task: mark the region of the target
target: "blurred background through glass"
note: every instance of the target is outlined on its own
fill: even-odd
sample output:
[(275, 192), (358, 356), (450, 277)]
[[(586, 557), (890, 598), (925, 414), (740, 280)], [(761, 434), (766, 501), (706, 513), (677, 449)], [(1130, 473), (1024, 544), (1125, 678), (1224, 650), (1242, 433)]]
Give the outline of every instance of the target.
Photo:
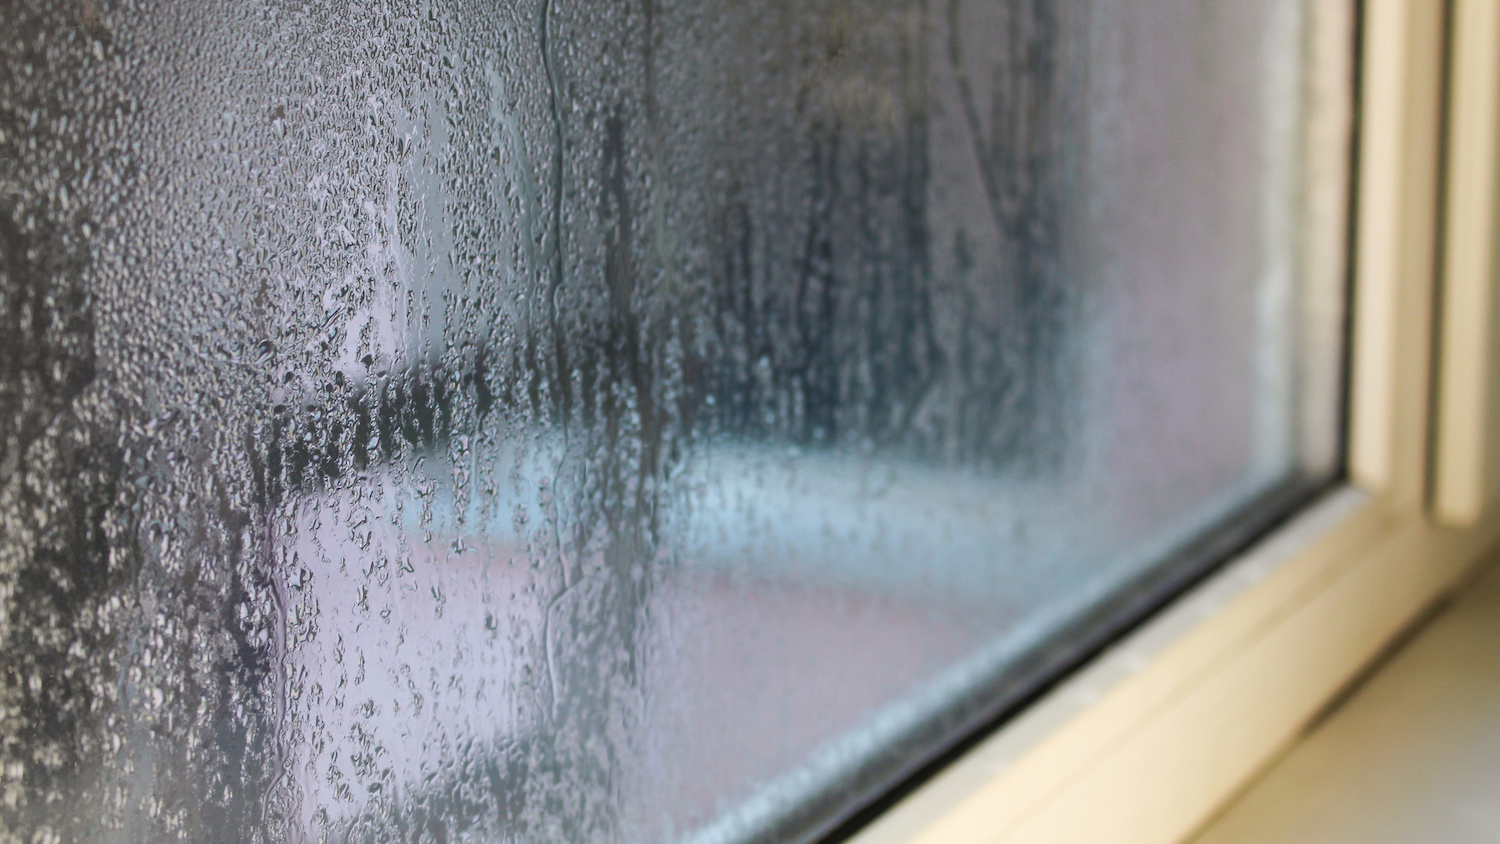
[(813, 835), (930, 756), (1100, 626), (1122, 600), (1176, 573), (1177, 552), (1236, 518), (1327, 480), (1335, 470), (1350, 14), (1336, 3), (1070, 0), (844, 0), (721, 2), (128, 3), (22, 0), (0, 30), (0, 841), (728, 841)]

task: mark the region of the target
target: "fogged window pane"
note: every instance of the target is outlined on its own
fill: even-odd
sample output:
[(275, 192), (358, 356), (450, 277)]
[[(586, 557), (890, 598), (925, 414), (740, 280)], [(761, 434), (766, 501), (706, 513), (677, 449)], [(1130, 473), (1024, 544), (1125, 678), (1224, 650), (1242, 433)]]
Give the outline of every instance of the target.
[(816, 835), (1199, 569), (1190, 550), (1329, 475), (1333, 455), (1349, 24), (1338, 4), (1073, 0), (835, 0), (739, 2), (128, 3), (24, 0), (5, 9), (0, 46), (0, 841), (731, 841)]

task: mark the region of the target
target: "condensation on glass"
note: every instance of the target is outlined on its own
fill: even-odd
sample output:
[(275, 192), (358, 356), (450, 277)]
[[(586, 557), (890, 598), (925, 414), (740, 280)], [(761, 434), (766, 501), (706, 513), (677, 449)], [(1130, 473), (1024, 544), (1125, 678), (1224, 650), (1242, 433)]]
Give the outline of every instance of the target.
[(1064, 644), (1181, 549), (1276, 492), (1325, 480), (1334, 469), (1351, 20), (1338, 3), (1012, 0), (188, 2), (21, 0), (4, 8), (0, 61), (0, 841), (721, 842), (812, 836), (943, 745), (1018, 683), (1016, 670)]

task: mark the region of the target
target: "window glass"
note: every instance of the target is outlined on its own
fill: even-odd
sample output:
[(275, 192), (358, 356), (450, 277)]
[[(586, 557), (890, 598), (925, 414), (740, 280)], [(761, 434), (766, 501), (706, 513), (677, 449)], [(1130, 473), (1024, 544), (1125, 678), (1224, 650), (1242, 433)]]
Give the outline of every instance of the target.
[(1208, 556), (1334, 472), (1347, 103), (1348, 10), (1304, 1), (928, 0), (252, 2), (25, 0), (6, 7), (0, 53), (0, 841), (737, 841), (815, 837), (1069, 664), (1207, 565)]

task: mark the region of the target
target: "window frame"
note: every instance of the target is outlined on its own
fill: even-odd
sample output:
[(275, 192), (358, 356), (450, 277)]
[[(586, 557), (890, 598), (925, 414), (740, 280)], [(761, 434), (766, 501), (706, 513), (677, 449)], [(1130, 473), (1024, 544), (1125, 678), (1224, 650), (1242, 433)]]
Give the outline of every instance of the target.
[(1497, 105), (1447, 89), (1474, 76), (1500, 77), (1500, 33), (1471, 38), (1465, 27), (1496, 0), (1365, 0), (1357, 11), (1355, 162), (1350, 255), (1352, 308), (1345, 479), (951, 763), (848, 839), (856, 844), (1112, 841), (1121, 844), (1168, 844), (1186, 839), (1315, 722), (1321, 710), (1397, 635), (1461, 582), (1500, 535), (1500, 511), (1480, 509), (1463, 522), (1443, 516), (1439, 457), (1449, 463), (1481, 460), (1474, 435), (1458, 445), (1445, 434), (1454, 404), (1473, 405), (1449, 371), (1500, 370), (1500, 355), (1486, 351), (1482, 360), (1456, 361), (1453, 334), (1439, 334), (1438, 315), (1463, 311), (1486, 285), (1442, 285), (1443, 278), (1469, 258), (1444, 237), (1443, 216), (1467, 212), (1448, 196), (1495, 214), (1495, 184), (1446, 191), (1465, 149), (1495, 151), (1495, 143), (1474, 143), (1473, 132), (1496, 131), (1492, 114), (1475, 120), (1473, 110)]

